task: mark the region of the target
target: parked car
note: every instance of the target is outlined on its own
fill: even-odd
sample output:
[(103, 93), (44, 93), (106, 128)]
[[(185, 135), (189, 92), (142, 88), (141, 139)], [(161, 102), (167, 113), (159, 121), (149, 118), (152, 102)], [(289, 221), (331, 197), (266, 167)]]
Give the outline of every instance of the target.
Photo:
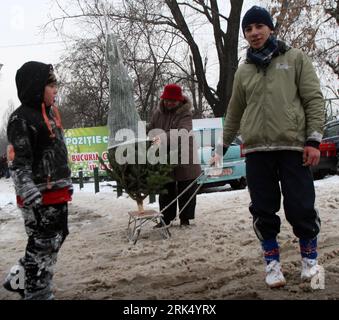
[(337, 155), (339, 155), (339, 120), (333, 120), (325, 124), (324, 129), (323, 142), (332, 142), (334, 143), (336, 147)]
[(203, 175), (198, 181), (198, 184), (203, 184), (202, 190), (203, 189), (230, 184), (232, 189), (243, 189), (247, 187), (246, 176), (245, 158), (242, 152), (242, 145), (240, 140), (236, 138), (233, 143), (229, 147), (227, 153), (224, 155), (222, 163), (217, 169), (209, 165), (209, 160), (211, 159), (215, 146), (222, 136), (223, 125), (222, 124), (222, 118), (209, 118), (207, 119), (197, 119), (193, 120), (193, 129), (199, 148), (199, 153)]
[(319, 164), (316, 166), (311, 167), (312, 172), (315, 180), (324, 178), (326, 175), (331, 174), (337, 174), (337, 170), (338, 160), (336, 146), (334, 142), (322, 142), (319, 147), (321, 155), (320, 158)]
[(321, 156), (320, 161), (318, 165), (313, 167), (312, 168), (314, 179), (321, 179), (328, 174), (337, 174), (338, 170), (339, 141), (339, 120), (333, 120), (325, 124), (324, 129), (324, 133), (322, 142), (319, 148), (320, 148)]

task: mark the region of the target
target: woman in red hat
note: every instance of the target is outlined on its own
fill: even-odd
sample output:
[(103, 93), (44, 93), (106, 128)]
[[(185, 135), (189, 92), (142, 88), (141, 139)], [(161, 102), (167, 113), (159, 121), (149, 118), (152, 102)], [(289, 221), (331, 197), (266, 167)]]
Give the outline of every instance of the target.
[[(160, 211), (164, 209), (200, 175), (201, 171), (200, 165), (194, 161), (197, 157), (197, 150), (192, 132), (192, 104), (187, 97), (183, 95), (181, 87), (176, 84), (167, 84), (164, 88), (160, 103), (157, 109), (153, 112), (149, 126), (149, 130), (159, 129), (163, 130), (161, 134), (155, 135), (150, 132), (150, 136), (155, 144), (165, 143), (173, 149), (173, 142), (178, 141), (179, 159), (183, 159), (183, 152), (189, 154), (189, 161), (185, 164), (179, 160), (179, 164), (175, 166), (172, 177), (174, 181), (165, 186), (167, 193), (159, 196)], [(164, 216), (164, 222), (168, 225), (174, 220), (177, 214), (177, 202), (179, 207), (179, 212), (182, 211), (179, 217), (181, 226), (187, 226), (191, 223), (188, 221), (195, 218), (196, 197), (195, 192), (198, 185), (195, 183), (175, 202), (163, 212)], [(188, 139), (182, 138), (179, 141), (179, 129), (181, 137), (187, 133)], [(182, 143), (182, 141), (187, 141), (187, 143)], [(161, 227), (160, 223), (157, 227)]]

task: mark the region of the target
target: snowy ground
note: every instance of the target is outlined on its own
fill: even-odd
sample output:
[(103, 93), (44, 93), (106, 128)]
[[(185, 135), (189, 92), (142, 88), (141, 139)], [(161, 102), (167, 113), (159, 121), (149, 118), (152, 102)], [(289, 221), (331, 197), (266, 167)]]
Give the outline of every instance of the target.
[[(325, 290), (312, 291), (309, 285), (301, 284), (299, 280), (300, 272), (300, 260), (298, 250), (298, 243), (281, 210), (282, 226), (279, 240), (281, 247), (281, 259), (287, 283), (285, 288), (273, 290), (267, 289), (264, 283), (264, 266), (260, 249), (252, 228), (252, 221), (248, 211), (249, 197), (247, 190), (210, 193), (198, 195), (196, 217), (190, 228), (180, 228), (177, 219), (170, 229), (172, 237), (166, 240), (162, 239), (158, 232), (153, 231), (151, 224), (145, 225), (136, 246), (128, 242), (126, 235), (129, 211), (137, 209), (135, 203), (125, 196), (118, 199), (110, 186), (101, 185), (101, 192), (95, 195), (93, 184), (89, 184), (81, 191), (75, 186), (76, 191), (69, 209), (70, 234), (60, 252), (54, 280), (57, 299), (251, 299), (339, 299), (339, 176), (332, 176), (316, 182), (317, 204), (322, 221), (322, 229), (319, 239), (319, 261), (326, 269)], [(13, 186), (10, 180), (0, 179), (0, 279), (4, 278), (9, 269), (23, 254), (26, 242), (26, 237), (20, 212), (16, 207)], [(17, 295), (6, 292), (1, 286), (0, 291), (0, 299), (16, 299)], [(150, 209), (157, 209), (157, 204), (146, 206)]]

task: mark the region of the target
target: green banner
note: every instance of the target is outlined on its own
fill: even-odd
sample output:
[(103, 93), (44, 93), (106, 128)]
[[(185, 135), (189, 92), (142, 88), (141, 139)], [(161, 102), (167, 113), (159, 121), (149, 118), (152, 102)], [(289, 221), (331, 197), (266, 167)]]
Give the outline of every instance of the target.
[(65, 130), (65, 139), (68, 152), (69, 161), (72, 172), (72, 177), (78, 177), (78, 172), (82, 169), (85, 177), (92, 177), (94, 168), (99, 167), (99, 171), (101, 175), (106, 175), (104, 168), (100, 167), (99, 158), (100, 156), (108, 166), (107, 152), (108, 136), (108, 129), (105, 125), (101, 127), (79, 128)]

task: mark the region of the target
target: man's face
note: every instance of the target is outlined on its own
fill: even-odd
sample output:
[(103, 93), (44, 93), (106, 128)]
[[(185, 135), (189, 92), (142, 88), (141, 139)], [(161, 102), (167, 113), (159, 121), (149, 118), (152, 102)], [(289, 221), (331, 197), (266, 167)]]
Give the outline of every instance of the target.
[(245, 37), (249, 44), (253, 49), (259, 49), (264, 46), (265, 43), (269, 37), (273, 32), (267, 25), (254, 23), (247, 26), (246, 27), (244, 31)]
[(50, 106), (54, 104), (56, 98), (57, 92), (57, 86), (55, 83), (51, 83), (45, 86), (44, 95), (44, 103), (47, 105), (45, 106)]

